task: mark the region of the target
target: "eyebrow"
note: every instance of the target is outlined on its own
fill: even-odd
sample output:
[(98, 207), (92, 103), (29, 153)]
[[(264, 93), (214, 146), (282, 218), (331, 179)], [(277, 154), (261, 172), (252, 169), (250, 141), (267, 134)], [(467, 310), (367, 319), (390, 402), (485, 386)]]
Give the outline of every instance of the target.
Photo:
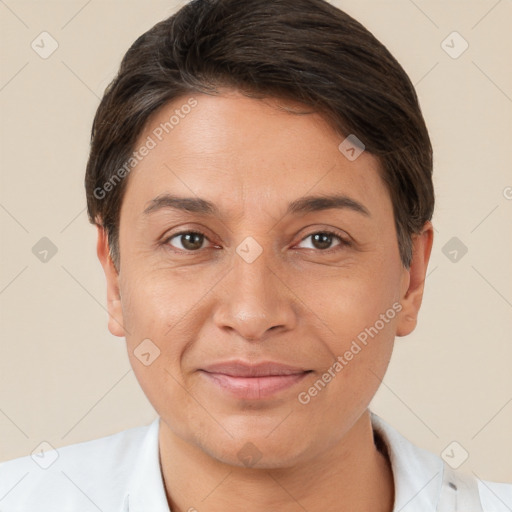
[[(347, 196), (334, 194), (336, 195), (328, 195), (306, 196), (289, 203), (286, 214), (298, 214), (331, 209), (348, 209), (364, 215), (371, 218), (369, 210), (361, 203)], [(198, 197), (182, 197), (169, 194), (163, 194), (149, 201), (143, 213), (148, 214), (163, 209), (174, 209), (204, 215), (219, 215), (219, 210), (214, 203)]]

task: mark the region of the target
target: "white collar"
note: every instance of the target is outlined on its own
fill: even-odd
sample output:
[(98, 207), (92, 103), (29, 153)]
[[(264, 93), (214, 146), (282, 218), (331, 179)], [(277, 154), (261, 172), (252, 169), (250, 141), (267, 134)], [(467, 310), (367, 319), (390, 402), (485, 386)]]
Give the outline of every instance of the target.
[(149, 426), (133, 466), (133, 470), (130, 476), (127, 488), (128, 490), (124, 500), (123, 512), (170, 512), (165, 491), (160, 464), (158, 437), (160, 417), (157, 417)]
[(393, 512), (415, 512), (425, 510), (436, 510), (442, 486), (444, 465), (442, 459), (435, 455), (414, 445), (375, 413), (371, 412), (371, 418), (373, 429), (380, 437), (386, 446), (393, 473), (395, 490), (395, 501)]

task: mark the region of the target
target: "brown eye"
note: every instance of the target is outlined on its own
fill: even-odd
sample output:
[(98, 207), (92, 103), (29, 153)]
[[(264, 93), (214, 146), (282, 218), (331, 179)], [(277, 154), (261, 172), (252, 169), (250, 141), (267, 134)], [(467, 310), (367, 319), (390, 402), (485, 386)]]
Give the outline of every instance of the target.
[[(181, 250), (188, 251), (196, 251), (202, 248), (203, 243), (206, 238), (204, 234), (197, 232), (187, 231), (189, 232), (184, 232), (178, 233), (170, 237), (167, 241), (171, 246)], [(175, 245), (170, 241), (177, 239), (179, 244), (181, 244), (181, 247)]]
[(313, 233), (304, 238), (301, 242), (303, 242), (308, 239), (311, 239), (311, 246), (305, 248), (319, 249), (317, 250), (324, 251), (332, 248), (333, 240), (337, 240), (339, 242), (334, 246), (344, 246), (350, 244), (338, 235), (332, 232), (326, 231), (319, 232)]

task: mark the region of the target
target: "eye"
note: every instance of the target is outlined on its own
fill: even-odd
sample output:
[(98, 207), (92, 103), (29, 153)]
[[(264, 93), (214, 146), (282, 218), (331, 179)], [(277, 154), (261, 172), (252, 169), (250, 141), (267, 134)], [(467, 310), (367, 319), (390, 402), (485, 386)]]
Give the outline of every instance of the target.
[[(164, 245), (169, 245), (179, 251), (190, 252), (196, 252), (204, 248), (203, 245), (208, 239), (205, 234), (197, 231), (184, 231), (174, 234), (163, 241)], [(350, 242), (334, 232), (326, 230), (312, 233), (301, 240), (301, 243), (311, 238), (310, 246), (304, 248), (319, 250), (323, 252), (331, 252), (333, 241), (337, 240), (338, 242), (334, 247), (333, 252), (345, 246), (351, 246)]]
[[(315, 249), (326, 252), (332, 252), (327, 250), (332, 247), (333, 240), (337, 240), (339, 242), (334, 247), (342, 248), (342, 247), (351, 245), (351, 243), (337, 234), (331, 231), (320, 231), (318, 232), (312, 233), (304, 238), (303, 238), (301, 242), (311, 238), (311, 242), (310, 247), (305, 248), (311, 249)], [(337, 248), (332, 250), (338, 250)]]
[[(209, 239), (202, 233), (195, 231), (184, 231), (175, 234), (167, 238), (163, 243), (168, 244), (177, 249), (188, 252), (197, 251), (203, 248), (202, 246), (204, 241)], [(178, 242), (178, 246), (174, 245), (172, 242), (175, 238)]]

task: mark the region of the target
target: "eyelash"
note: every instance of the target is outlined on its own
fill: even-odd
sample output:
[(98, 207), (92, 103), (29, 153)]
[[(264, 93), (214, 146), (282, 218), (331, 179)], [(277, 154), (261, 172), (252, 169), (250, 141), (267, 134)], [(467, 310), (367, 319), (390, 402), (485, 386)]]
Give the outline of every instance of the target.
[(335, 232), (330, 230), (322, 230), (318, 231), (315, 231), (307, 235), (300, 240), (300, 243), (309, 238), (316, 234), (325, 234), (332, 237), (336, 239), (341, 243), (331, 248), (327, 249), (316, 249), (314, 248), (309, 250), (317, 251), (324, 254), (328, 254), (336, 252), (344, 248), (352, 246), (352, 243)]
[[(312, 249), (308, 248), (308, 250), (312, 250), (327, 254), (333, 253), (343, 249), (343, 248), (352, 246), (352, 242), (345, 239), (335, 232), (328, 230), (322, 230), (318, 231), (315, 231), (307, 235), (300, 240), (300, 243), (316, 234), (325, 234), (333, 237), (339, 240), (340, 243), (332, 248), (326, 249)], [(189, 230), (173, 233), (171, 236), (165, 238), (162, 242), (162, 244), (174, 252), (182, 254), (192, 254), (201, 251), (202, 249), (194, 250), (188, 250), (178, 249), (170, 245), (170, 240), (184, 234), (193, 234), (202, 235), (206, 240), (210, 240), (205, 234), (199, 231)]]

